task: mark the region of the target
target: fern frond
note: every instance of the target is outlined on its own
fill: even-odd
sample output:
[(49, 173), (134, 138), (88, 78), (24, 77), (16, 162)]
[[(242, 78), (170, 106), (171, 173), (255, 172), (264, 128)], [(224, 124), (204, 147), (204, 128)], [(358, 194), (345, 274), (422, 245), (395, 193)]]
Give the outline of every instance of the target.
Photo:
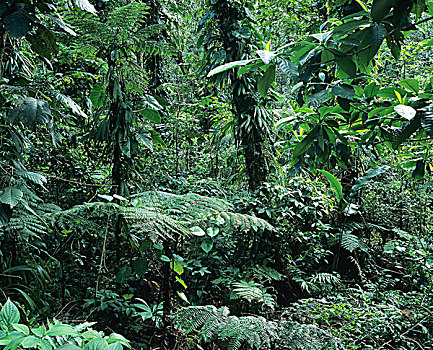
[(285, 349), (308, 350), (319, 350), (344, 349), (340, 339), (336, 338), (327, 332), (314, 325), (308, 324), (303, 324), (291, 321), (284, 320), (279, 322), (278, 343), (281, 344), (281, 348)]
[(354, 250), (359, 249), (364, 252), (368, 252), (368, 247), (361, 238), (349, 233), (343, 233), (341, 239), (341, 247), (342, 247), (352, 253)]
[(310, 278), (310, 282), (316, 284), (324, 286), (336, 286), (340, 284), (341, 284), (341, 280), (339, 276), (334, 274), (328, 273), (318, 273), (316, 274)]
[(274, 322), (268, 321), (262, 317), (258, 316), (229, 316), (229, 310), (225, 307), (218, 309), (214, 306), (209, 305), (207, 306), (194, 306), (183, 308), (176, 312), (173, 316), (175, 324), (187, 334), (195, 330), (198, 331), (199, 335), (205, 342), (216, 341), (229, 341), (229, 350), (236, 350), (240, 349), (242, 345), (247, 344), (251, 347), (258, 349), (270, 346), (272, 340), (275, 336), (276, 327)]
[(149, 7), (144, 3), (138, 2), (134, 2), (123, 6), (115, 8), (109, 13), (107, 22), (107, 26), (116, 30), (120, 28), (124, 30), (134, 31), (138, 28), (144, 24), (146, 16), (148, 15), (148, 11)]
[(251, 215), (236, 213), (224, 212), (219, 215), (225, 220), (225, 227), (235, 228), (245, 232), (252, 230), (257, 231), (261, 230), (265, 230), (274, 231), (274, 227), (264, 220)]
[(255, 266), (257, 267), (253, 268), (254, 271), (259, 277), (264, 278), (268, 280), (272, 280), (279, 281), (281, 280), (283, 276), (281, 273), (274, 269), (270, 267), (266, 266)]
[(135, 195), (133, 198), (137, 198), (141, 200), (143, 206), (158, 207), (162, 208), (167, 214), (171, 214), (180, 215), (190, 220), (200, 218), (231, 209), (232, 205), (224, 200), (198, 195), (199, 194), (190, 193), (183, 195), (178, 195), (160, 191), (150, 191)]
[(182, 222), (171, 217), (153, 208), (141, 208), (129, 207), (123, 209), (122, 212), (125, 218), (134, 221), (133, 226), (139, 229), (139, 231), (145, 234), (149, 233), (158, 235), (160, 238), (165, 239), (169, 238), (174, 239), (169, 233), (174, 233), (180, 235), (188, 235), (190, 231)]

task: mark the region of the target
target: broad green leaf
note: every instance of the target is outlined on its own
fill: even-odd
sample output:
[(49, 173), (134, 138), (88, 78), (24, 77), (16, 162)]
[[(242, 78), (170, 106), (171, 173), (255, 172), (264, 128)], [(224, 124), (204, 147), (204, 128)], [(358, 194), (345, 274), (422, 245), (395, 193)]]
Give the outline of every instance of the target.
[(51, 336), (59, 336), (63, 335), (78, 336), (79, 334), (72, 326), (64, 324), (56, 324), (49, 327), (51, 328), (47, 330), (46, 335)]
[(12, 323), (13, 328), (19, 332), (25, 334), (25, 335), (29, 335), (30, 332), (29, 327), (23, 324), (14, 323), (13, 325)]
[(26, 338), (21, 336), (13, 339), (12, 339), (5, 344), (6, 346), (1, 350), (6, 350), (13, 349), (13, 350), (17, 349), (19, 344)]
[(14, 101), (17, 107), (11, 110), (8, 114), (8, 122), (15, 124), (22, 123), (26, 125), (32, 126), (37, 123), (40, 124), (47, 124), (51, 119), (51, 112), (47, 101), (33, 98), (32, 97), (28, 97), (24, 99), (18, 99)]
[(150, 130), (149, 130), (151, 134), (153, 145), (159, 145), (163, 147), (166, 147), (166, 145), (161, 136), (158, 132), (152, 129)]
[(55, 98), (66, 106), (71, 109), (74, 114), (81, 116), (84, 118), (88, 118), (87, 114), (83, 111), (79, 105), (68, 96), (62, 94), (56, 91), (54, 94)]
[(201, 245), (201, 247), (205, 253), (209, 253), (213, 247), (213, 242), (211, 241), (203, 241)]
[(22, 341), (20, 345), (24, 348), (35, 348), (41, 341), (42, 340), (34, 336), (28, 336), (26, 337), (25, 337), (23, 341)]
[(165, 255), (161, 255), (160, 258), (160, 260), (166, 262), (170, 262), (170, 258)]
[(127, 140), (121, 140), (120, 144), (120, 148), (123, 154), (127, 156), (128, 158), (131, 157), (131, 142), (128, 138)]
[(344, 84), (337, 84), (332, 87), (331, 91), (334, 96), (338, 96), (344, 98), (344, 99), (353, 100), (353, 99), (355, 95), (355, 90), (350, 85)]
[(268, 91), (275, 79), (275, 74), (276, 70), (275, 65), (270, 66), (267, 70), (259, 80), (258, 83), (258, 91), (262, 97), (266, 97)]
[(82, 337), (87, 340), (91, 340), (97, 338), (101, 338), (101, 334), (98, 332), (94, 330), (87, 330), (81, 334)]
[(239, 68), (237, 75), (239, 76), (243, 74), (248, 73), (252, 71), (256, 70), (260, 67), (263, 67), (263, 62), (256, 62), (256, 63), (243, 66)]
[(145, 95), (143, 98), (143, 104), (149, 108), (153, 110), (159, 111), (163, 109), (163, 105), (167, 106), (168, 104), (168, 102), (162, 98), (161, 98), (157, 96)]
[(416, 115), (410, 122), (397, 137), (394, 143), (393, 144), (393, 148), (396, 149), (405, 141), (410, 138), (410, 136), (418, 130), (421, 125), (421, 120), (420, 115)]
[(50, 60), (53, 54), (56, 55), (59, 51), (59, 47), (57, 43), (56, 44), (56, 39), (53, 33), (42, 25), (38, 23), (36, 32), (26, 36), (27, 42), (28, 40), (31, 45), (32, 50), (39, 55), (46, 58)]
[(111, 333), (108, 340), (109, 343), (114, 342), (120, 343), (128, 347), (129, 348), (131, 348), (131, 346), (129, 342), (125, 337), (120, 334), (115, 333)]
[(204, 230), (197, 226), (195, 226), (191, 228), (191, 232), (193, 235), (201, 237), (202, 236), (206, 235), (206, 232)]
[(220, 229), (217, 227), (208, 227), (206, 231), (208, 236), (212, 238), (213, 237), (214, 237), (219, 233)]
[(171, 269), (179, 275), (182, 275), (184, 271), (184, 267), (178, 262), (174, 261), (175, 262), (171, 262), (170, 265)]
[(23, 171), (17, 171), (18, 174), (24, 178), (25, 178), (31, 181), (36, 184), (41, 185), (42, 185), (47, 182), (47, 179), (41, 174), (33, 172)]
[(384, 98), (393, 99), (395, 99), (396, 95), (396, 92), (402, 96), (403, 96), (407, 95), (407, 91), (401, 88), (397, 87), (387, 87), (385, 88), (381, 88), (376, 94), (376, 96)]
[(351, 188), (352, 195), (356, 193), (359, 189), (369, 182), (374, 178), (389, 170), (389, 166), (379, 166), (379, 167), (368, 170), (364, 175), (356, 180), (355, 185)]
[(371, 10), (371, 15), (374, 21), (378, 23), (382, 22), (382, 21), (390, 12), (394, 4), (394, 0), (374, 0), (373, 3)]
[(22, 3), (20, 4), (25, 6), (16, 6), (16, 11), (13, 12), (5, 17), (4, 16), (3, 23), (5, 28), (10, 36), (16, 38), (20, 38), (24, 36), (31, 31), (36, 20), (34, 16), (30, 14), (31, 8), (30, 6), (26, 6)]
[(61, 346), (56, 348), (56, 350), (81, 350), (81, 347), (78, 346), (74, 344), (68, 343), (66, 344), (65, 344)]
[(364, 30), (368, 31), (366, 36), (363, 40), (361, 46), (361, 52), (357, 54), (361, 62), (366, 66), (368, 65), (370, 61), (374, 58), (380, 47), (387, 33), (387, 31), (385, 27), (376, 23), (374, 26)]
[(2, 203), (0, 203), (0, 227), (1, 227), (7, 224), (9, 221), (11, 217), (12, 211), (10, 208)]
[(309, 133), (303, 140), (296, 145), (294, 149), (292, 154), (293, 158), (296, 158), (307, 151), (314, 141), (316, 139), (317, 127), (314, 127)]
[(339, 69), (340, 69), (350, 77), (355, 77), (357, 72), (357, 68), (355, 63), (352, 58), (353, 57), (346, 56), (345, 57), (341, 57), (337, 58), (337, 65)]
[(415, 109), (409, 106), (402, 105), (398, 105), (394, 107), (395, 112), (396, 112), (401, 116), (409, 120), (411, 120), (416, 114), (417, 113)]
[(418, 180), (424, 178), (425, 174), (425, 161), (424, 159), (420, 159), (416, 162), (416, 166), (413, 172), (412, 173), (412, 177), (416, 180)]
[(357, 19), (359, 20), (355, 20), (349, 21), (338, 26), (333, 29), (333, 32), (336, 34), (340, 33), (343, 34), (348, 34), (363, 27), (364, 27), (370, 23), (368, 20), (364, 19)]
[(339, 202), (343, 199), (342, 185), (341, 184), (338, 180), (337, 178), (336, 178), (330, 173), (324, 170), (317, 170), (321, 173), (326, 177), (331, 186), (335, 192), (338, 203)]
[(18, 204), (21, 200), (23, 196), (23, 192), (19, 189), (15, 187), (8, 187), (4, 189), (4, 190), (0, 195), (0, 202), (1, 202), (8, 205), (12, 208)]
[(429, 0), (426, 3), (428, 13), (430, 14), (428, 15), (433, 15), (433, 1)]
[(386, 40), (388, 47), (390, 50), (394, 59), (398, 60), (400, 58), (401, 52), (401, 42), (397, 39), (397, 35), (393, 34), (386, 37)]
[(151, 134), (146, 130), (145, 132), (139, 133), (135, 135), (135, 139), (139, 142), (143, 144), (149, 149), (153, 151), (153, 142)]
[(89, 98), (95, 108), (99, 108), (99, 107), (103, 106), (106, 100), (106, 93), (104, 84), (100, 83), (96, 83), (92, 88), (89, 94)]
[(40, 344), (40, 350), (53, 350), (53, 347), (49, 340), (45, 339), (43, 339)]
[[(123, 348), (122, 344), (118, 342), (113, 342), (115, 343), (109, 343), (108, 348), (109, 346), (109, 350), (122, 350)], [(148, 317), (150, 318), (153, 316)]]
[(411, 79), (406, 79), (399, 82), (398, 81), (398, 85), (402, 86), (402, 87), (406, 88), (411, 91), (417, 93), (419, 92), (419, 81), (416, 79), (415, 79), (409, 78)]
[(380, 88), (375, 82), (373, 82), (369, 84), (364, 88), (364, 96), (368, 98), (372, 98), (375, 97), (378, 92), (379, 92)]
[(207, 76), (208, 77), (210, 77), (217, 74), (236, 67), (244, 66), (254, 61), (256, 61), (252, 59), (248, 59), (250, 60), (246, 60), (234, 61), (215, 68), (210, 71)]
[(139, 111), (139, 114), (149, 121), (156, 123), (161, 123), (161, 117), (158, 111), (153, 109), (151, 109), (147, 108), (149, 109), (144, 109)]
[(146, 272), (148, 269), (148, 263), (146, 259), (142, 258), (134, 261), (133, 265), (135, 273), (140, 276), (144, 276)]
[(306, 98), (307, 100), (310, 104), (310, 106), (315, 107), (319, 106), (321, 104), (327, 100), (331, 97), (331, 89), (328, 88), (309, 96)]
[(106, 340), (101, 338), (95, 338), (89, 342), (84, 346), (84, 350), (108, 350), (108, 344)]
[(0, 314), (0, 319), (6, 324), (15, 324), (19, 323), (20, 319), (20, 314), (18, 308), (12, 303), (10, 299), (8, 299), (1, 309)]

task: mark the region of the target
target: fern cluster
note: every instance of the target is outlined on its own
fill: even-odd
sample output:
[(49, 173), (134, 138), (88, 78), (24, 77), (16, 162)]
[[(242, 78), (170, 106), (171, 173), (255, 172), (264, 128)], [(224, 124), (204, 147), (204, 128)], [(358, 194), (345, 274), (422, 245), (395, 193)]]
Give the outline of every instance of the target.
[(217, 308), (211, 304), (207, 306), (194, 306), (183, 308), (173, 315), (175, 324), (185, 332), (188, 333), (198, 330), (198, 334), (201, 339), (206, 342), (216, 341), (217, 342), (228, 342), (228, 350), (235, 350), (240, 349), (242, 345), (246, 344), (251, 347), (257, 349), (271, 346), (271, 341), (275, 336), (275, 332), (276, 326), (274, 322), (267, 321), (265, 318), (258, 316), (229, 316), (229, 311), (227, 307)]
[(340, 340), (327, 332), (312, 324), (302, 324), (283, 317), (279, 320), (275, 321), (270, 321), (260, 316), (230, 316), (228, 307), (224, 307), (218, 308), (212, 305), (205, 306), (192, 306), (183, 308), (179, 310), (172, 316), (175, 324), (186, 334), (197, 333), (199, 340), (207, 343), (211, 342), (228, 344), (228, 350), (236, 350), (244, 346), (254, 349), (270, 349), (271, 347), (276, 349), (299, 350), (311, 350), (342, 349)]

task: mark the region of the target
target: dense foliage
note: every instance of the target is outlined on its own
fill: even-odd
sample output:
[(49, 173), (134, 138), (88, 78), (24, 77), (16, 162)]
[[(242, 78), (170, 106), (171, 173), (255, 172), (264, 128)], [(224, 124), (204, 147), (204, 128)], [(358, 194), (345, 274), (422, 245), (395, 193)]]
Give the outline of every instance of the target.
[(7, 0), (0, 2), (0, 349), (84, 350), (161, 349), (433, 349), (433, 179), (433, 75), (431, 71), (433, 0), (341, 0), (275, 1), (209, 0), (198, 2), (167, 0)]

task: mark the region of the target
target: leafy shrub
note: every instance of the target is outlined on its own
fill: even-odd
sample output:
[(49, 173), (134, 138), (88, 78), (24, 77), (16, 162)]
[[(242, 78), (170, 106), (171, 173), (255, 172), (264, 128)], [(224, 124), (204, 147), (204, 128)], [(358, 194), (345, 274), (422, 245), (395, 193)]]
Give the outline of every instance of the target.
[(42, 350), (62, 349), (63, 350), (78, 350), (82, 349), (87, 350), (122, 350), (124, 347), (131, 348), (129, 342), (121, 335), (114, 333), (106, 337), (102, 332), (98, 332), (90, 328), (94, 323), (83, 323), (74, 326), (57, 321), (50, 323), (40, 325), (36, 327), (30, 327), (24, 324), (20, 323), (20, 313), (16, 305), (8, 299), (2, 307), (0, 311), (0, 346), (4, 346), (4, 350), (13, 349), (19, 349), (38, 348)]

